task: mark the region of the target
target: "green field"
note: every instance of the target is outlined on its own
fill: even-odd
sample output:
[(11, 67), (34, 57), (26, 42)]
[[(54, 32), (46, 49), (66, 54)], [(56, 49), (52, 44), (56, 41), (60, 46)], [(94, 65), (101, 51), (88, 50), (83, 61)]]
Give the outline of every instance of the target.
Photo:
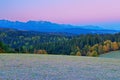
[(120, 80), (120, 59), (104, 58), (102, 58), (96, 57), (97, 58), (89, 57), (69, 56), (57, 55), (45, 55), (21, 54), (0, 54), (0, 80)]
[(114, 51), (104, 54), (100, 55), (100, 57), (111, 58), (113, 58), (120, 59), (120, 51)]

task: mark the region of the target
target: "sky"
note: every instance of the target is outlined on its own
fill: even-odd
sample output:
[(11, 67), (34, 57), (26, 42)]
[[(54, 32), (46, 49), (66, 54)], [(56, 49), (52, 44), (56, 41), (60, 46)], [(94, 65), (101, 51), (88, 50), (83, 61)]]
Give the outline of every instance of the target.
[(57, 23), (67, 24), (80, 25), (94, 25), (103, 27), (107, 28), (111, 28), (120, 29), (120, 0), (0, 0), (0, 19), (5, 19), (15, 21), (21, 21), (36, 20), (49, 21)]

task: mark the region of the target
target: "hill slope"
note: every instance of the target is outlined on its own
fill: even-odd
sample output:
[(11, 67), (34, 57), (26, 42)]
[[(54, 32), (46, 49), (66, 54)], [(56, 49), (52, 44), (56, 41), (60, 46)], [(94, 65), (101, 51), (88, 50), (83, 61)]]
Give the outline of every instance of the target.
[(113, 58), (120, 59), (120, 51), (114, 51), (104, 54), (100, 55), (100, 57), (111, 58)]

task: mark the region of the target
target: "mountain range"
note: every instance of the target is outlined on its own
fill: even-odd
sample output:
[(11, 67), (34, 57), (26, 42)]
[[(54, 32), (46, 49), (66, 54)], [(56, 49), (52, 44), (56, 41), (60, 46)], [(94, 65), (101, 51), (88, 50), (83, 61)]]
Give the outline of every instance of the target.
[(95, 33), (101, 33), (99, 34), (104, 33), (115, 33), (120, 31), (113, 30), (109, 30), (101, 28), (103, 27), (89, 25), (85, 26), (77, 26), (65, 24), (60, 24), (54, 23), (47, 21), (31, 21), (33, 20), (26, 22), (14, 21), (4, 20), (0, 20), (0, 28), (7, 28), (21, 30), (26, 31), (30, 31), (45, 32), (62, 32), (76, 34), (80, 34)]

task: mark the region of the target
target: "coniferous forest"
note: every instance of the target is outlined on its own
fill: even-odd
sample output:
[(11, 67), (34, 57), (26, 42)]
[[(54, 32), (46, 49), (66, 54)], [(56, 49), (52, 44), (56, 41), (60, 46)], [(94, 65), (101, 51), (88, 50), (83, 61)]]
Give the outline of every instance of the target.
[(69, 55), (86, 56), (93, 56), (95, 57), (100, 55), (111, 51), (115, 51), (120, 49), (120, 33), (112, 34), (82, 34), (78, 35), (66, 33), (45, 33), (30, 31), (23, 31), (12, 29), (7, 29), (1, 28), (0, 31), (0, 53), (20, 53), (43, 54), (48, 54), (65, 55)]

